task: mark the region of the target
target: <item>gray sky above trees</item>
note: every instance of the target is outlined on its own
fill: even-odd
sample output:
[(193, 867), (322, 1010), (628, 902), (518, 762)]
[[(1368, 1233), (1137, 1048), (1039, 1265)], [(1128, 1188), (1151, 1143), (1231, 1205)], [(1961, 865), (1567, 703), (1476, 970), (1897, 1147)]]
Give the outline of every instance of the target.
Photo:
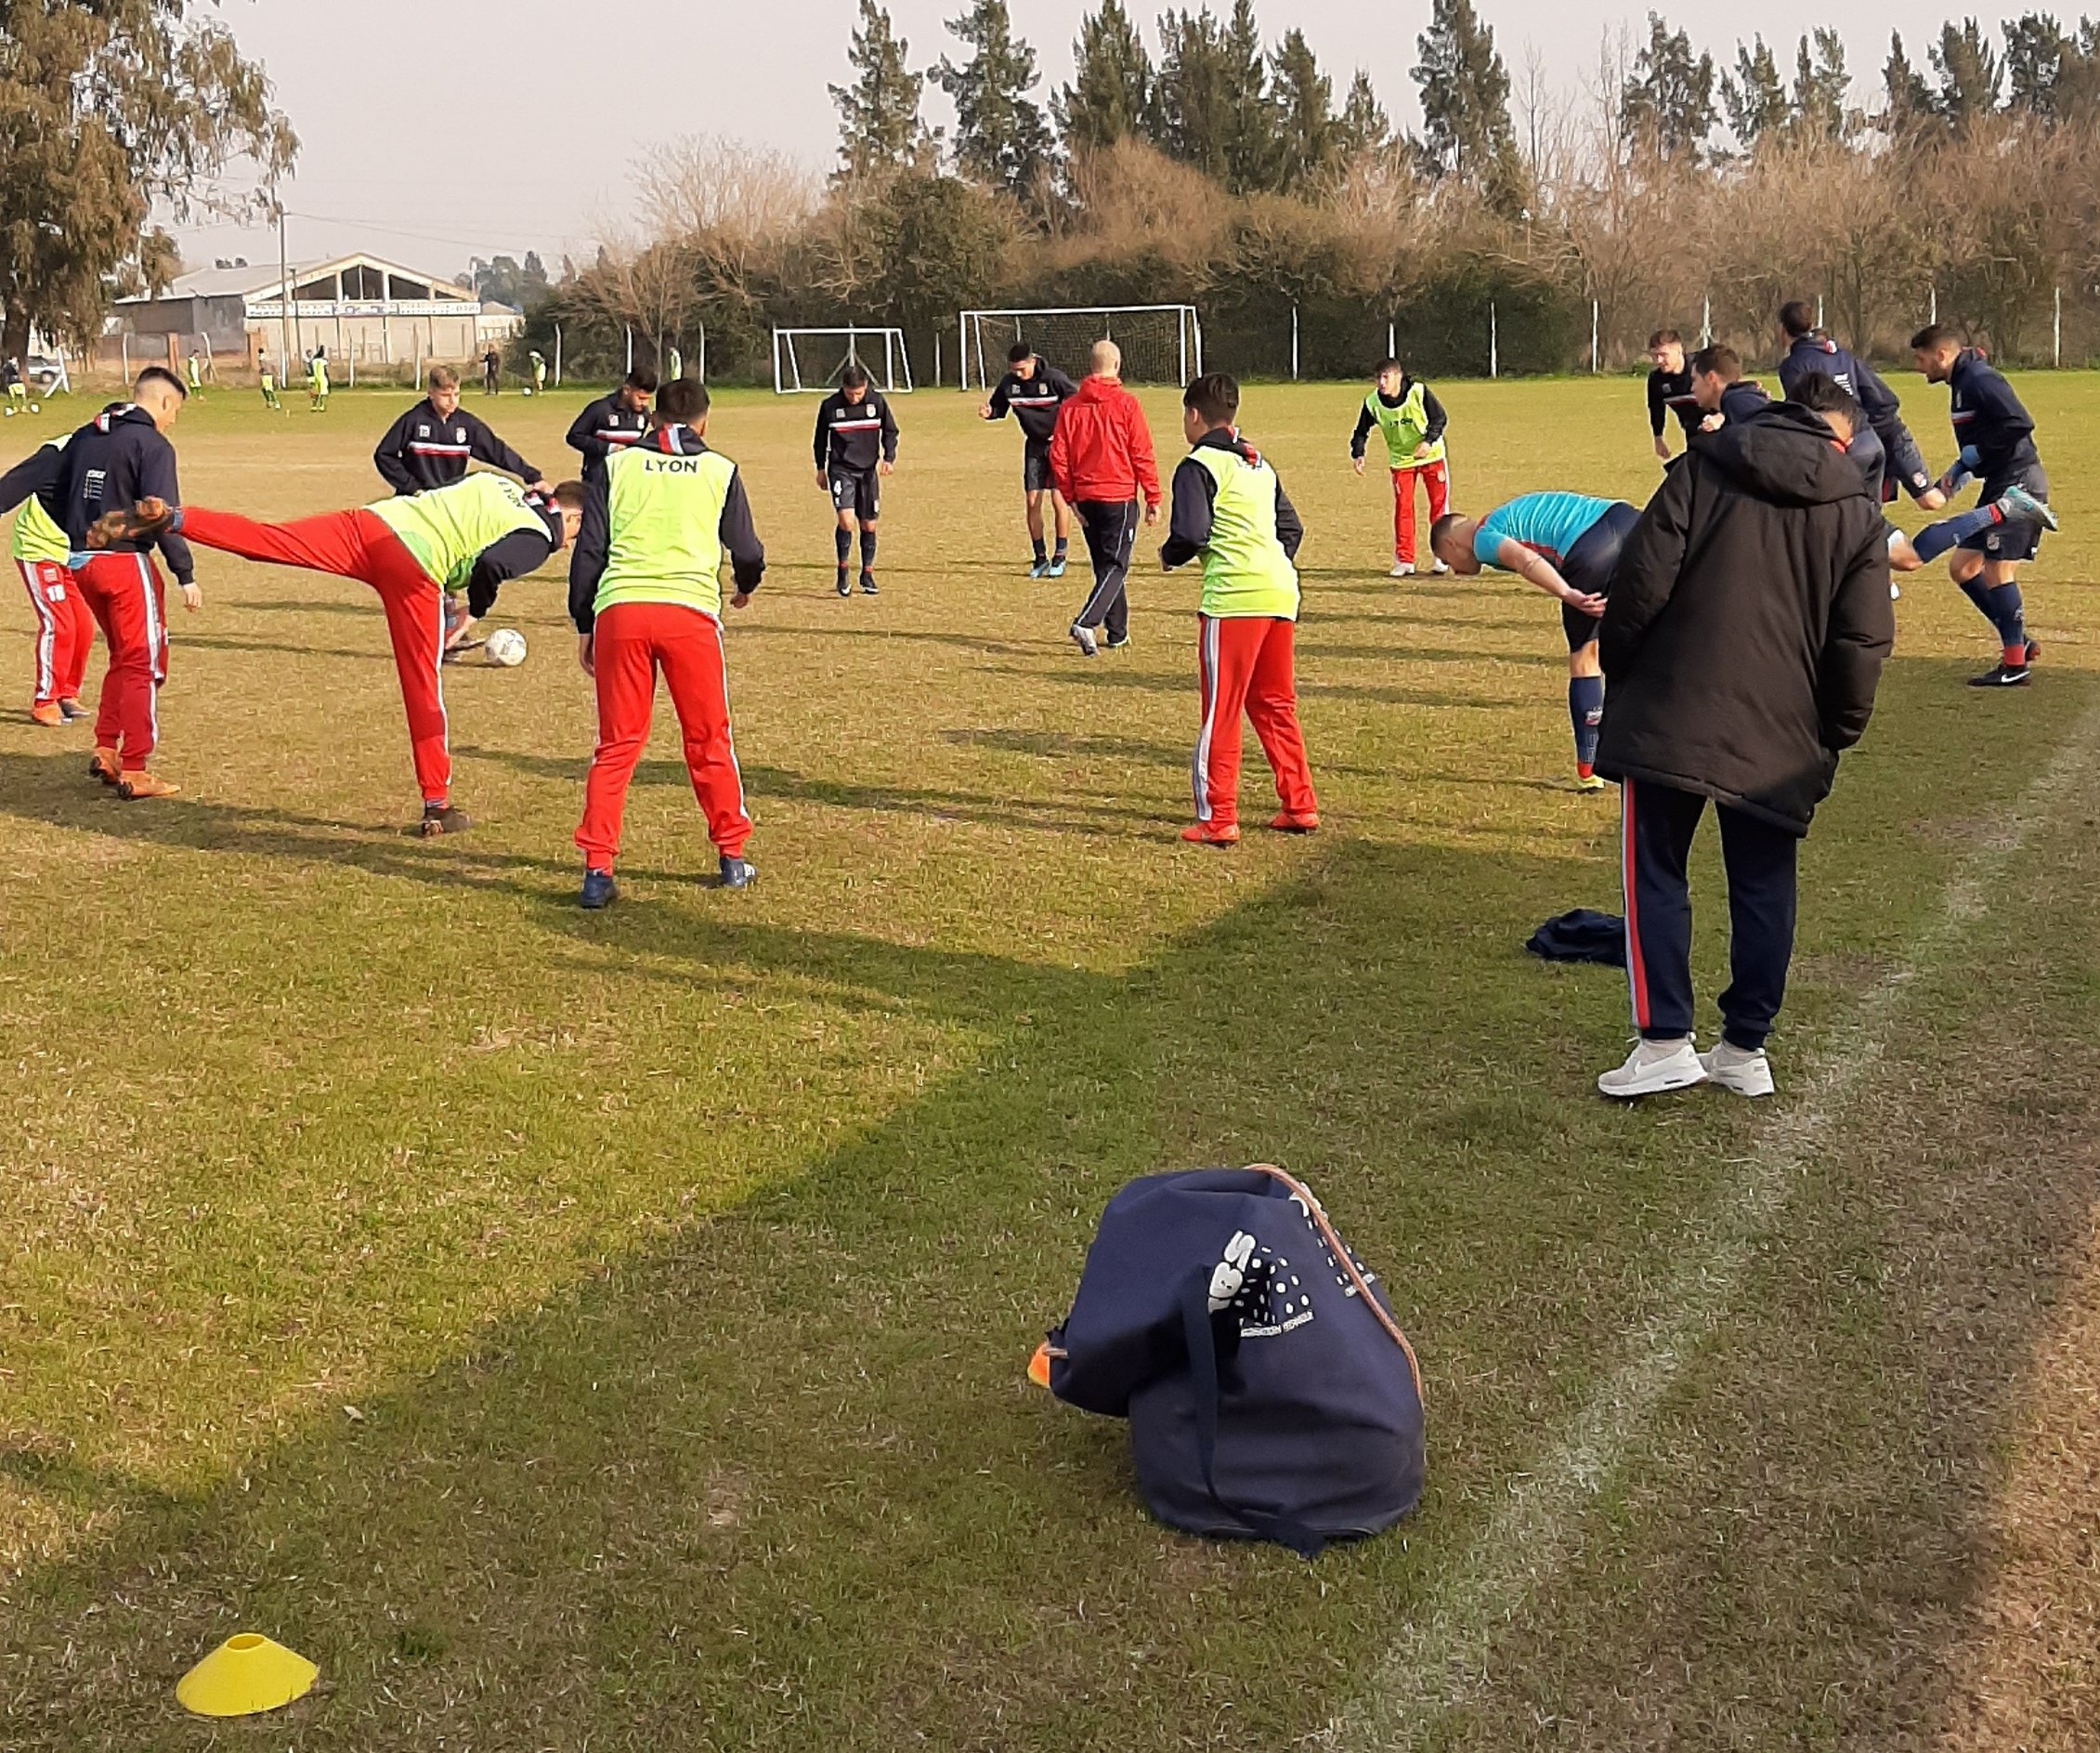
[[(365, 0), (347, 9), (303, 0), (228, 0), (222, 14), (247, 53), (264, 60), (303, 143), (296, 179), (284, 192), (295, 257), (370, 247), (438, 272), (460, 270), (469, 256), (540, 249), (554, 271), (563, 252), (580, 253), (631, 210), (625, 168), (647, 146), (688, 132), (716, 132), (786, 150), (824, 170), (832, 164), (837, 124), (825, 85), (842, 81), (855, 0)], [(1761, 31), (1789, 73), (1795, 37), (1819, 23), (1842, 30), (1861, 102), (1875, 93), (1891, 28), (1903, 28), (1913, 59), (1924, 64), (1928, 32), (1974, 7), (1907, 7), (1890, 0), (1777, 0), (1742, 13), (1684, 0), (1659, 8), (1722, 65), (1731, 65), (1737, 24)], [(1302, 27), (1340, 95), (1354, 67), (1368, 68), (1394, 121), (1412, 127), (1419, 121), (1410, 72), (1429, 0), (1260, 0), (1258, 11), (1270, 40)], [(1477, 0), (1519, 87), (1528, 46), (1540, 52), (1548, 80), (1566, 96), (1579, 91), (1608, 26), (1644, 32), (1647, 6), (1602, 0)], [(1047, 90), (1070, 75), (1070, 44), (1091, 0), (1011, 0), (1016, 29), (1037, 49)], [(963, 52), (941, 26), (963, 0), (891, 0), (915, 69)], [(275, 259), (274, 233), (225, 225), (177, 231), (189, 268), (222, 258)], [(1164, 0), (1125, 0), (1155, 47), (1153, 21)], [(948, 120), (947, 99), (929, 84), (924, 112), (936, 125)]]

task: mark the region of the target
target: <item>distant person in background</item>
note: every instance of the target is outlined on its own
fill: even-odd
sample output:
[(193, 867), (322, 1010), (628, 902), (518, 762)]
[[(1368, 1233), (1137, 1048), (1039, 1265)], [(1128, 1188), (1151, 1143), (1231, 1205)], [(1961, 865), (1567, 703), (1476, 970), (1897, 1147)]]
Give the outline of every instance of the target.
[(501, 355), (497, 347), (490, 344), (482, 358), (485, 394), (491, 396), (500, 395)]
[[(1382, 433), (1394, 496), (1394, 561), (1389, 577), (1411, 577), (1415, 569), (1416, 542), (1415, 502), (1417, 480), (1427, 493), (1430, 524), (1442, 517), (1448, 509), (1449, 480), (1443, 438), (1447, 422), (1446, 412), (1428, 386), (1411, 377), (1397, 359), (1387, 359), (1378, 368), (1375, 386), (1362, 406), (1350, 444), (1355, 473), (1363, 475), (1368, 438), (1374, 428)], [(1449, 569), (1432, 554), (1432, 570), (1440, 575)]]
[[(1077, 386), (1064, 373), (1039, 357), (1024, 342), (1011, 347), (1007, 372), (978, 411), (981, 420), (1001, 420), (1011, 412), (1024, 437), (1024, 484), (1026, 524), (1033, 546), (1032, 578), (1062, 578), (1066, 568), (1070, 529), (1070, 510), (1051, 483), (1049, 464), (1050, 446), (1061, 407), (1077, 392)], [(1054, 554), (1046, 553), (1045, 497), (1051, 506), (1055, 537)]]
[(259, 384), (262, 396), (267, 409), (278, 412), (283, 412), (280, 398), (276, 373), (273, 365), (266, 359), (261, 364), (259, 370)]
[(544, 393), (547, 373), (546, 361), (541, 354), (535, 350), (528, 354), (535, 393)]
[(1114, 650), (1128, 645), (1128, 575), (1139, 524), (1156, 525), (1163, 501), (1152, 440), (1141, 405), (1121, 383), (1122, 355), (1115, 342), (1103, 339), (1092, 346), (1089, 374), (1059, 411), (1049, 458), (1052, 484), (1076, 512), (1088, 543), (1095, 586), (1068, 632), (1083, 657), (1094, 658), (1103, 645)]
[(0, 364), (0, 384), (4, 384), (7, 399), (7, 413), (10, 418), (19, 412), (29, 412), (29, 393), (21, 364), (19, 359), (10, 358)]
[(1665, 435), (1667, 419), (1674, 412), (1682, 433), (1689, 435), (1697, 419), (1691, 401), (1691, 380), (1681, 334), (1675, 329), (1660, 329), (1650, 335), (1648, 351), (1651, 368), (1646, 381), (1646, 399), (1655, 456), (1666, 464), (1673, 455)]
[(325, 348), (318, 347), (308, 360), (308, 375), (311, 412), (325, 412), (331, 387), (330, 367)]
[(202, 386), (202, 373), (200, 357), (193, 348), (187, 357), (186, 365), (189, 391), (193, 398), (201, 398)]
[[(1599, 649), (1611, 687), (1597, 768), (1622, 787), (1627, 964), (1637, 1044), (1624, 1063), (1598, 1078), (1601, 1094), (1632, 1099), (1711, 1080), (1744, 1096), (1767, 1096), (1774, 1088), (1765, 1043), (1782, 1002), (1795, 930), (1797, 847), (1833, 780), (1841, 753), (1863, 735), (1894, 631), (1882, 517), (1846, 447), (1861, 420), (1856, 401), (1829, 377), (1814, 378), (1788, 401), (1699, 440), (1672, 469), (1624, 543), (1602, 621)], [(1720, 1045), (1703, 1056), (1695, 1050), (1688, 856), (1700, 819), (1710, 803), (1716, 807), (1730, 918), (1730, 983), (1718, 1001), (1724, 1026)]]

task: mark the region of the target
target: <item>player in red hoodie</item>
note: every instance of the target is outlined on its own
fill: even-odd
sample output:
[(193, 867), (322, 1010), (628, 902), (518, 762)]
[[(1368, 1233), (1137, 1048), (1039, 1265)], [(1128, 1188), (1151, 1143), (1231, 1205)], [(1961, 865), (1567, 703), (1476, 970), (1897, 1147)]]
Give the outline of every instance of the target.
[(1126, 581), (1140, 520), (1149, 526), (1158, 522), (1162, 495), (1150, 434), (1137, 399), (1120, 384), (1121, 354), (1115, 343), (1103, 339), (1092, 347), (1089, 374), (1059, 411), (1049, 451), (1053, 486), (1078, 517), (1086, 538), (1095, 581), (1093, 590), (1070, 630), (1070, 637), (1085, 657), (1095, 657), (1102, 642), (1095, 630), (1105, 630), (1105, 644), (1113, 649), (1128, 644)]

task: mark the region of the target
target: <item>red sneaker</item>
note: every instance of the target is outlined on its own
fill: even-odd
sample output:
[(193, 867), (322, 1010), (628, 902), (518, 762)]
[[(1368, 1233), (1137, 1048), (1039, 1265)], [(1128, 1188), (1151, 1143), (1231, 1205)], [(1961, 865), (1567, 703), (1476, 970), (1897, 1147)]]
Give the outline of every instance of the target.
[(1240, 831), (1236, 824), (1202, 823), (1198, 822), (1184, 828), (1180, 836), (1184, 843), (1223, 848), (1236, 844), (1240, 838)]
[(29, 714), (33, 723), (45, 727), (60, 727), (69, 721), (56, 702), (33, 704)]
[(1286, 810), (1278, 813), (1269, 823), (1270, 830), (1279, 832), (1296, 834), (1311, 834), (1318, 831), (1321, 822), (1317, 812), (1296, 813)]

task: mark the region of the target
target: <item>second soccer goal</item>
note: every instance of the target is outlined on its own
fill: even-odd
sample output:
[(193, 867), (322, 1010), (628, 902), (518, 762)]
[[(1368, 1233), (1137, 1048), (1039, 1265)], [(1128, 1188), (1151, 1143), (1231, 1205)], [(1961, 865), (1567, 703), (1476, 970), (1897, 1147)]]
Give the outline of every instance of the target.
[(903, 331), (897, 327), (842, 327), (774, 330), (775, 388), (777, 394), (827, 393), (837, 387), (841, 374), (849, 364), (857, 363), (867, 370), (871, 383), (886, 394), (907, 394), (914, 388)]
[(1123, 378), (1129, 382), (1182, 385), (1203, 371), (1202, 332), (1194, 306), (1178, 305), (962, 311), (958, 319), (963, 387), (988, 390), (1006, 371), (1011, 347), (1026, 345), (1041, 358), (1076, 378), (1086, 375), (1092, 344), (1102, 339), (1114, 340), (1123, 351)]

